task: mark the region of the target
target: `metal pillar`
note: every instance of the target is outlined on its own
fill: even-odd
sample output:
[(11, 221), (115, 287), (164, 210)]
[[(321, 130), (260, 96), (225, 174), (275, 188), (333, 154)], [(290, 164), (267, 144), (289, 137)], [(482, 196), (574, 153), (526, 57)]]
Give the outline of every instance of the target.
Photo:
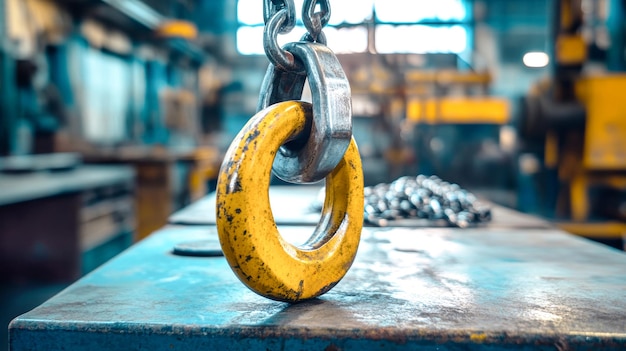
[(10, 154), (12, 150), (14, 142), (14, 122), (15, 110), (14, 106), (15, 97), (14, 61), (10, 53), (8, 34), (8, 23), (9, 19), (7, 13), (7, 0), (0, 0), (0, 155)]
[(610, 9), (608, 12), (607, 24), (611, 39), (611, 45), (608, 50), (607, 55), (607, 68), (611, 71), (626, 71), (626, 57), (624, 53), (626, 48), (626, 37), (624, 33), (626, 29), (626, 1), (622, 0), (611, 0), (609, 3)]

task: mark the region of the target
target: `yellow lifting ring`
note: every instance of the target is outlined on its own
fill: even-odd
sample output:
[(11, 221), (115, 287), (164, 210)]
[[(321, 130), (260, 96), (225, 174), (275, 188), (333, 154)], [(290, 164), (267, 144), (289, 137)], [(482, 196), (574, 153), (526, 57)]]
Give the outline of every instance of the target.
[(326, 196), (320, 220), (309, 240), (301, 246), (296, 246), (284, 240), (278, 231), (269, 203), (269, 187), (272, 164), (276, 153), (280, 146), (305, 129), (306, 118), (312, 118), (312, 107), (309, 103), (298, 101), (285, 101), (273, 105), (257, 113), (246, 125), (232, 143), (222, 164), (217, 187), (217, 227), (222, 248), (227, 261), (239, 279), (254, 292), (271, 299), (288, 302), (295, 302), (317, 297), (328, 291), (340, 281), (351, 266), (358, 248), (363, 221), (363, 181), (361, 163), (356, 143), (352, 140), (342, 160), (326, 179)]

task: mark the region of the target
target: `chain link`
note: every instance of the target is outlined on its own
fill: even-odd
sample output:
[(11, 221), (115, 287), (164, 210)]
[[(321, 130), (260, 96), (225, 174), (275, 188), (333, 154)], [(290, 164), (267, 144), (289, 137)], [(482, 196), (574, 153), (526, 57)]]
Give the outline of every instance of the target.
[(323, 45), (327, 45), (327, 40), (325, 35), (324, 32), (320, 31), (320, 32), (317, 37), (318, 38), (313, 38), (312, 34), (308, 32), (303, 35), (300, 40), (303, 41), (311, 42), (315, 42), (319, 43)]
[[(401, 177), (390, 183), (384, 183), (364, 188), (364, 220), (366, 224), (383, 227), (388, 226), (394, 226), (403, 227), (420, 225), (414, 220), (423, 220), (423, 226), (436, 226), (440, 224), (446, 224), (453, 227), (465, 228), (483, 225), (492, 220), (491, 206), (477, 199), (475, 195), (457, 185), (446, 182), (435, 176), (418, 175), (417, 177), (407, 176)], [(324, 201), (325, 191), (324, 187), (310, 206), (313, 211), (321, 211)]]
[[(307, 30), (314, 42), (317, 42), (318, 37), (322, 34), (322, 29), (329, 21), (331, 14), (330, 5), (329, 0), (305, 0), (302, 9), (302, 20)], [(315, 13), (315, 11), (318, 4), (320, 5), (320, 11)]]
[(267, 25), (271, 18), (277, 16), (280, 11), (284, 9), (286, 10), (286, 18), (283, 22), (279, 28), (278, 33), (283, 34), (289, 33), (295, 27), (296, 21), (296, 14), (294, 0), (263, 0), (263, 9), (264, 23)]
[(284, 71), (297, 72), (304, 72), (304, 67), (302, 63), (296, 60), (293, 54), (281, 48), (278, 42), (278, 35), (282, 26), (287, 19), (288, 15), (286, 9), (280, 9), (275, 15), (271, 16), (264, 27), (263, 38), (264, 49), (268, 58), (273, 65)]
[[(295, 27), (296, 21), (295, 7), (294, 0), (263, 0), (263, 12), (265, 25), (264, 29), (263, 40), (264, 49), (267, 56), (271, 63), (282, 70), (301, 73), (305, 71), (301, 62), (298, 62), (291, 53), (281, 48), (278, 42), (278, 35), (288, 33)], [(330, 18), (330, 4), (329, 0), (304, 0), (302, 11), (303, 22), (307, 30), (306, 34), (302, 36), (301, 41), (315, 42), (326, 45), (326, 37), (322, 31), (323, 27), (327, 24)], [(320, 11), (316, 12), (316, 8), (319, 3)]]
[(435, 176), (426, 177), (422, 174), (415, 177), (403, 176), (388, 184), (384, 183), (364, 188), (365, 198), (365, 222), (375, 226), (389, 226), (389, 221), (407, 219), (424, 219), (432, 221), (445, 221), (448, 225), (462, 228), (471, 227), (491, 221), (491, 209), (489, 205), (478, 200), (475, 195), (457, 185), (446, 182)]

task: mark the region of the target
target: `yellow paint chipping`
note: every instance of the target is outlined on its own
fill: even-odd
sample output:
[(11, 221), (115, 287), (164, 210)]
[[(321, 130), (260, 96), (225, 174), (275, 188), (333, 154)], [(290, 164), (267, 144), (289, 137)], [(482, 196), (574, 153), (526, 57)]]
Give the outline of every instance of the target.
[(363, 182), (361, 162), (356, 144), (353, 140), (340, 163), (326, 179), (326, 197), (320, 220), (311, 237), (303, 246), (297, 247), (285, 241), (279, 233), (275, 224), (269, 202), (269, 189), (271, 169), (275, 154), (281, 145), (304, 129), (306, 118), (312, 118), (311, 105), (305, 102), (288, 101), (276, 104), (256, 114), (233, 141), (222, 164), (217, 187), (217, 229), (224, 254), (231, 267), (240, 280), (253, 291), (268, 298), (283, 301), (294, 302), (316, 297), (328, 291), (343, 278), (353, 261), (359, 244), (363, 220)]

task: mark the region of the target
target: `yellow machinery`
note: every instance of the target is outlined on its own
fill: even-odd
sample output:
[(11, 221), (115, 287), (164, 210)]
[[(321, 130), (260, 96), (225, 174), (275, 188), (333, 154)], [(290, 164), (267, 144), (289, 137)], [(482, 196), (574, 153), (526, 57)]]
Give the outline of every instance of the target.
[[(616, 191), (626, 191), (626, 99), (622, 96), (626, 88), (626, 74), (607, 75), (584, 77), (576, 83), (576, 96), (586, 109), (586, 122), (582, 139), (582, 148), (571, 147), (559, 152), (558, 166), (559, 178), (568, 185), (571, 218), (575, 221), (581, 222), (589, 219), (590, 209), (589, 189), (593, 186), (600, 186), (612, 188)], [(626, 231), (626, 224), (620, 223), (607, 223), (602, 227), (592, 223), (597, 235), (614, 236), (621, 237)], [(574, 232), (593, 236), (594, 232), (579, 224), (575, 226), (570, 224), (564, 227)]]
[(595, 76), (585, 77), (577, 82), (577, 95), (580, 101), (585, 105), (587, 113), (587, 124), (585, 130), (584, 146), (582, 162), (585, 169), (595, 171), (621, 171), (626, 170), (626, 100), (623, 95), (626, 90), (626, 74), (612, 74), (614, 75)]
[[(498, 155), (481, 153), (492, 145), (497, 145), (501, 127), (510, 121), (510, 102), (505, 98), (489, 95), (488, 91), (492, 78), (489, 72), (457, 69), (459, 58), (443, 60), (439, 63), (417, 63), (419, 57), (398, 54), (393, 59), (384, 55), (360, 55), (361, 69), (352, 71), (351, 80), (356, 116), (372, 117), (369, 125), (374, 133), (380, 133), (383, 137), (371, 137), (377, 141), (361, 143), (364, 151), (375, 150), (367, 155), (366, 165), (372, 164), (373, 159), (380, 158), (386, 165), (384, 173), (366, 172), (366, 183), (376, 183), (371, 180), (390, 181), (403, 175), (413, 173), (436, 174), (446, 179), (467, 184), (496, 184), (507, 186), (510, 177), (504, 172), (497, 176), (485, 177), (480, 163), (495, 165), (508, 169), (506, 152), (497, 151)], [(471, 169), (471, 174), (465, 174), (463, 170)], [(358, 65), (345, 58), (349, 65)], [(361, 118), (361, 127), (365, 124)], [(366, 170), (374, 169), (366, 166)]]
[[(573, 233), (588, 237), (611, 239), (621, 239), (626, 232), (626, 223), (618, 221), (591, 221), (593, 199), (590, 195), (592, 188), (599, 187), (611, 189), (608, 193), (618, 193), (626, 190), (626, 100), (622, 95), (626, 88), (626, 74), (612, 74), (582, 77), (575, 84), (577, 99), (585, 110), (585, 121), (584, 128), (565, 131), (554, 128), (548, 129), (545, 139), (545, 149), (544, 160), (547, 168), (555, 170), (562, 186), (559, 192), (559, 204), (557, 204), (557, 212), (568, 213), (573, 221), (558, 223), (561, 228)], [(596, 199), (596, 202), (606, 202), (606, 199)], [(619, 212), (617, 208), (612, 213)]]
[(482, 95), (476, 96), (438, 96), (434, 94), (428, 93), (428, 86), (440, 86), (461, 85), (468, 89), (478, 86), (485, 90), (491, 80), (490, 74), (471, 72), (465, 73), (457, 71), (438, 71), (432, 72), (414, 71), (406, 74), (405, 78), (408, 86), (407, 93), (407, 119), (414, 123), (439, 124), (437, 123), (452, 124), (506, 124), (509, 119), (509, 104), (507, 99)]
[(476, 123), (483, 124), (505, 124), (508, 120), (508, 103), (505, 99), (494, 97), (444, 97), (440, 98), (430, 98), (423, 100), (418, 100), (410, 101), (407, 108), (407, 116), (411, 122), (433, 124), (440, 123), (457, 124)]
[[(626, 89), (626, 74), (600, 74), (582, 75), (582, 69), (587, 59), (586, 43), (582, 36), (583, 14), (579, 0), (561, 0), (558, 4), (559, 24), (555, 42), (555, 65), (553, 82), (548, 86), (538, 87), (531, 96), (541, 107), (525, 116), (534, 129), (541, 129), (545, 136), (544, 161), (546, 168), (556, 170), (561, 185), (557, 213), (568, 213), (573, 221), (559, 223), (560, 227), (573, 233), (589, 237), (621, 239), (626, 232), (626, 223), (618, 221), (591, 222), (592, 204), (590, 190), (596, 186), (611, 189), (608, 194), (618, 194), (626, 189), (626, 100), (622, 94)], [(600, 202), (606, 202), (606, 198), (599, 198)]]

